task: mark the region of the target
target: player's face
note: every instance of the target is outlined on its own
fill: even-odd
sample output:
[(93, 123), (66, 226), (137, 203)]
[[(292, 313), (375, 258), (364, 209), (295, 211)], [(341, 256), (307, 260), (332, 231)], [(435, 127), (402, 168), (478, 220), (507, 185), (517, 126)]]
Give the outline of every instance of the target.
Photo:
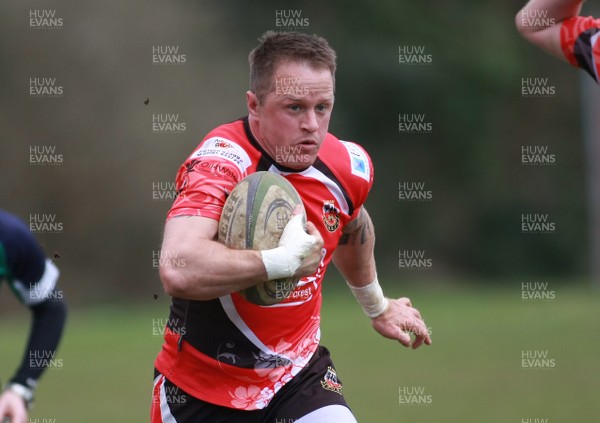
[(332, 73), (327, 69), (315, 69), (302, 62), (282, 62), (276, 67), (271, 91), (263, 99), (261, 104), (252, 92), (247, 93), (250, 124), (254, 135), (270, 156), (279, 164), (294, 169), (302, 170), (313, 164), (327, 133), (334, 101), (334, 91)]

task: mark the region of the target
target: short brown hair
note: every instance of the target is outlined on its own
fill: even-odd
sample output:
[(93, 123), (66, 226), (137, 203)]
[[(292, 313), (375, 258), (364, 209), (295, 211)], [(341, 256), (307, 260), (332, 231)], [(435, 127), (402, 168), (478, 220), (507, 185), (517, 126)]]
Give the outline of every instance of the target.
[(301, 62), (306, 62), (313, 68), (326, 68), (330, 70), (335, 85), (336, 54), (325, 39), (315, 34), (312, 35), (298, 32), (281, 32), (267, 31), (258, 39), (260, 44), (249, 53), (250, 76), (250, 90), (255, 93), (261, 102), (265, 95), (270, 91), (275, 67), (278, 63), (285, 60)]

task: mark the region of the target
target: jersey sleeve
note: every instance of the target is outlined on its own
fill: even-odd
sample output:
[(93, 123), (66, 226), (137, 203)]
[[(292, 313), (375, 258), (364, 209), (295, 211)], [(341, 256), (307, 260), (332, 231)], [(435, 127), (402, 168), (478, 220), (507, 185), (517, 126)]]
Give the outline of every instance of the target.
[(46, 300), (52, 292), (57, 282), (59, 275), (59, 270), (45, 255), (41, 248), (25, 223), (17, 217), (6, 212), (0, 212), (0, 247), (3, 251), (1, 253), (4, 259), (6, 272), (5, 276), (11, 288), (21, 302), (29, 306), (35, 305)]
[(34, 306), (43, 302), (50, 298), (53, 291), (57, 283), (60, 273), (55, 264), (48, 259), (45, 259), (43, 266), (43, 273), (39, 280), (35, 282), (26, 283), (18, 279), (13, 280), (12, 288), (22, 302), (28, 306)]
[(581, 17), (577, 16), (564, 20), (561, 27), (560, 36), (561, 47), (568, 61), (574, 66), (580, 67), (586, 71), (598, 82), (600, 81), (600, 20), (592, 17)]
[(374, 169), (372, 161), (366, 150), (356, 143), (347, 141), (341, 141), (347, 152), (347, 164), (351, 174), (349, 177), (350, 184), (349, 188), (354, 204), (354, 209), (350, 219), (354, 219), (358, 214), (362, 205), (364, 204), (372, 187), (374, 178)]
[(219, 220), (223, 206), (229, 194), (238, 182), (244, 177), (251, 162), (247, 152), (238, 144), (233, 141), (220, 137), (213, 136), (205, 139), (184, 163), (179, 170), (176, 178), (177, 196), (168, 214), (167, 219), (179, 216), (201, 216)]

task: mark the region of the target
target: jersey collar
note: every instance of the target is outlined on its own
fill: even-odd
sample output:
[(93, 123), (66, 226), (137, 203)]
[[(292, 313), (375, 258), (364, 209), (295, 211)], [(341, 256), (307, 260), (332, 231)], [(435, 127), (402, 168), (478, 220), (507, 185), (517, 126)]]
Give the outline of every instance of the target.
[(240, 119), (244, 122), (243, 123), (245, 132), (250, 142), (255, 148), (261, 152), (261, 158), (259, 163), (259, 167), (266, 170), (272, 165), (282, 172), (291, 173), (299, 173), (304, 171), (313, 165), (307, 167), (307, 168), (299, 170), (290, 168), (279, 164), (270, 156), (260, 144), (253, 134), (250, 128), (248, 116), (246, 116)]

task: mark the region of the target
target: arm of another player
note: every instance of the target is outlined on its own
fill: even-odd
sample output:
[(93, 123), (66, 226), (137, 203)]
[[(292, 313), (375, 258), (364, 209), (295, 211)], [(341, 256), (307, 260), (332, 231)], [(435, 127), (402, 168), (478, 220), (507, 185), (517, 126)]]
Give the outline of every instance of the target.
[(560, 35), (561, 27), (560, 23), (566, 19), (579, 15), (583, 0), (531, 0), (516, 14), (515, 21), (517, 28), (522, 36), (531, 43), (541, 48), (551, 54), (567, 62), (567, 60), (562, 50), (560, 39)]
[(322, 238), (312, 223), (307, 222), (307, 233), (302, 226), (300, 218), (291, 219), (284, 231), (277, 249), (262, 251), (230, 249), (217, 241), (218, 222), (214, 219), (198, 216), (173, 217), (166, 223), (159, 265), (160, 275), (166, 293), (175, 297), (194, 300), (209, 300), (238, 291), (271, 279), (293, 276), (302, 277), (311, 275), (316, 271), (321, 259)]
[(31, 357), (53, 357), (62, 335), (66, 318), (66, 304), (61, 298), (53, 298), (30, 307), (33, 319), (27, 348), (20, 367), (15, 375), (0, 396), (0, 422), (5, 417), (10, 417), (12, 422), (27, 422), (28, 410), (33, 400), (35, 386), (46, 366), (30, 366)]
[(357, 217), (343, 228), (343, 233), (333, 256), (334, 263), (346, 279), (353, 293), (367, 314), (372, 316), (372, 327), (384, 337), (397, 340), (403, 345), (407, 347), (411, 345), (411, 338), (408, 332), (414, 333), (415, 337), (411, 347), (415, 349), (424, 343), (430, 345), (431, 340), (424, 322), (418, 310), (413, 308), (409, 298), (389, 299), (384, 298), (377, 280), (374, 252), (375, 236), (372, 222), (366, 210), (362, 207)]

